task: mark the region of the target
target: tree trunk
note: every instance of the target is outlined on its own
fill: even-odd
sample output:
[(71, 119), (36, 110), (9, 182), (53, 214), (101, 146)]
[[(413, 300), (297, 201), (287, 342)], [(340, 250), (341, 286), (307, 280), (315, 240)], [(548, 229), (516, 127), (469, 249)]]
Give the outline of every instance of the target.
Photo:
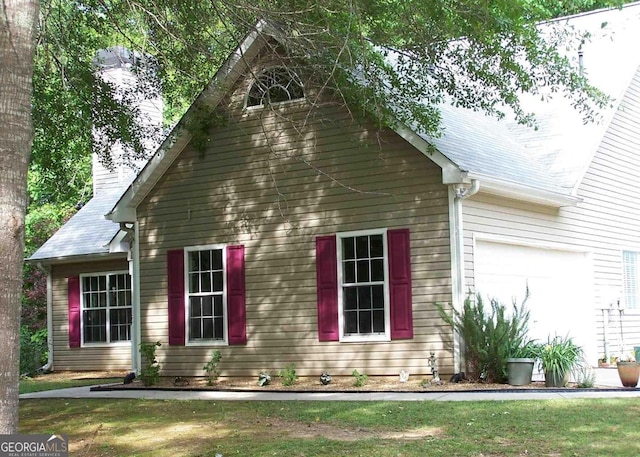
[(17, 432), (18, 418), (19, 357), (20, 342), (19, 322), (22, 286), (22, 265), (24, 250), (24, 223), (27, 200), (27, 172), (33, 135), (31, 115), (31, 100), (36, 27), (40, 3), (36, 0), (0, 0), (0, 434), (9, 434)]

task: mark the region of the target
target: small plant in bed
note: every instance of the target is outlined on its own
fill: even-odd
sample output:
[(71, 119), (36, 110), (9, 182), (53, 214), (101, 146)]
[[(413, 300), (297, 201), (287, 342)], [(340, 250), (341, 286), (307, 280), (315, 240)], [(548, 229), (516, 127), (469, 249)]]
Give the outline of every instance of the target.
[(279, 370), (277, 374), (282, 380), (283, 385), (288, 387), (294, 385), (297, 380), (296, 367), (295, 363), (288, 364), (283, 370)]
[(161, 346), (161, 342), (157, 342), (153, 343), (140, 343), (140, 354), (144, 360), (142, 369), (141, 370), (139, 378), (145, 386), (151, 386), (159, 383), (160, 377), (159, 375), (160, 369), (156, 356), (156, 348)]
[(208, 386), (212, 386), (214, 382), (216, 382), (219, 376), (219, 371), (218, 366), (222, 358), (222, 356), (219, 350), (215, 350), (212, 355), (209, 361), (204, 365), (203, 370), (205, 371), (207, 378), (206, 382)]
[(354, 386), (357, 387), (361, 387), (365, 385), (367, 381), (368, 377), (367, 375), (363, 373), (359, 373), (357, 369), (353, 369), (352, 375), (354, 378)]

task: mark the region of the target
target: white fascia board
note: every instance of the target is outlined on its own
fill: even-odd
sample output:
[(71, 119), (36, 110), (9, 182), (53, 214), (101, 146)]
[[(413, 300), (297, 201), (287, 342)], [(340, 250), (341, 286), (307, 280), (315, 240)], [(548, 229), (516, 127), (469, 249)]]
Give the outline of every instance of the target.
[(113, 259), (119, 259), (121, 258), (126, 260), (127, 256), (127, 252), (109, 253), (104, 253), (88, 254), (67, 256), (63, 256), (39, 259), (25, 259), (25, 262), (36, 264), (37, 263), (47, 266), (52, 264), (81, 263), (92, 261), (108, 260)]
[(252, 31), (221, 67), (208, 85), (200, 94), (175, 127), (173, 131), (162, 144), (110, 212), (104, 217), (115, 222), (135, 222), (135, 208), (144, 199), (173, 162), (187, 145), (192, 137), (184, 127), (184, 120), (191, 113), (195, 103), (204, 103), (212, 107), (217, 106), (227, 91), (244, 72), (248, 68), (248, 64), (258, 53), (265, 42), (258, 39), (263, 32), (275, 37), (275, 31), (266, 22), (261, 20)]
[(469, 173), (470, 178), (479, 180), (481, 184), (480, 192), (537, 204), (557, 208), (569, 206), (575, 206), (583, 200), (575, 195), (563, 194), (525, 186), (518, 183), (503, 181), (477, 174)]
[(398, 124), (394, 129), (394, 131), (413, 146), (424, 155), (437, 165), (441, 167), (442, 171), (443, 184), (456, 184), (469, 182), (466, 171), (461, 170), (458, 166), (410, 128), (402, 124)]

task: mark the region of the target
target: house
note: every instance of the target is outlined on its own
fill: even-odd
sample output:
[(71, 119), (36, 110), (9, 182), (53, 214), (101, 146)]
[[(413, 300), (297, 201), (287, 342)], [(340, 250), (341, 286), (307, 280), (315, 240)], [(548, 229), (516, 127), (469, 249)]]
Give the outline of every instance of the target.
[(139, 343), (160, 341), (158, 356), (164, 376), (199, 375), (214, 349), (222, 351), (222, 376), (252, 376), (296, 362), (299, 375), (350, 374), (353, 368), (371, 375), (394, 375), (404, 368), (415, 374), (428, 374), (427, 357), (435, 351), (442, 374), (460, 371), (461, 362), (454, 332), (439, 319), (435, 303), (449, 303), (459, 308), (469, 289), (508, 301), (531, 289), (532, 331), (537, 338), (569, 333), (585, 348), (588, 361), (640, 344), (640, 204), (637, 199), (640, 170), (640, 56), (632, 49), (639, 39), (640, 3), (570, 18), (568, 24), (594, 31), (592, 42), (583, 44), (581, 58), (586, 74), (615, 99), (599, 124), (586, 124), (561, 98), (548, 102), (525, 101), (538, 112), (538, 131), (457, 108), (442, 106), (443, 135), (435, 139), (418, 133), (411, 125), (384, 130), (354, 121), (344, 107), (327, 102), (310, 110), (313, 87), (300, 76), (284, 70), (266, 44), (273, 39), (262, 24), (239, 45), (189, 112), (204, 107), (225, 119), (211, 124), (204, 147), (197, 147), (190, 134), (178, 126), (129, 185), (96, 197), (29, 259), (49, 271), (49, 316), (53, 367), (57, 370), (140, 368)]

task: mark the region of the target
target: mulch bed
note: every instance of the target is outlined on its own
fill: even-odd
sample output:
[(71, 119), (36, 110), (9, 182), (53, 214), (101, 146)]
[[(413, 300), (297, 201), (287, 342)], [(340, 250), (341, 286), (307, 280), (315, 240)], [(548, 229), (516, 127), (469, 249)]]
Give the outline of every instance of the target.
[[(328, 392), (433, 392), (466, 391), (470, 392), (487, 391), (510, 391), (535, 390), (548, 392), (574, 390), (579, 389), (575, 383), (571, 383), (565, 388), (546, 388), (544, 382), (536, 381), (524, 386), (513, 386), (508, 384), (486, 383), (463, 381), (457, 383), (449, 382), (444, 382), (440, 384), (430, 383), (424, 384), (424, 379), (411, 379), (406, 382), (400, 382), (397, 378), (377, 377), (370, 377), (364, 386), (358, 387), (354, 386), (354, 378), (346, 376), (333, 378), (330, 384), (324, 386), (320, 383), (319, 378), (301, 377), (291, 386), (284, 386), (279, 378), (273, 378), (270, 384), (262, 387), (258, 386), (257, 378), (221, 378), (208, 386), (205, 378), (199, 377), (190, 378), (184, 377), (163, 377), (157, 385), (151, 386), (144, 386), (140, 381), (136, 380), (128, 384), (112, 384), (95, 387), (91, 390), (147, 389), (162, 390), (182, 390), (241, 391)], [(620, 390), (602, 386), (597, 386), (587, 390)]]

